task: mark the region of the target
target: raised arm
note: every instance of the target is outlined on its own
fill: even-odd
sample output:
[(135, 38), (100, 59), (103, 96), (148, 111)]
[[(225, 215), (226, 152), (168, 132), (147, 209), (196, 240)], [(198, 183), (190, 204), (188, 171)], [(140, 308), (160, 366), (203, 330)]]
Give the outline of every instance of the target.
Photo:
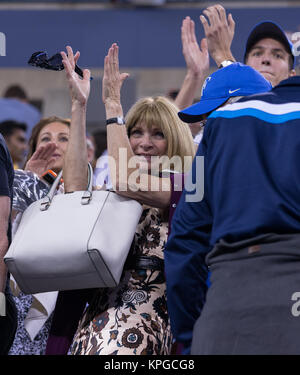
[[(227, 60), (236, 61), (231, 52), (231, 45), (234, 35), (235, 23), (231, 14), (229, 14), (227, 18), (225, 9), (220, 5), (215, 5), (210, 7), (203, 11), (204, 15), (200, 15), (200, 20), (204, 28), (205, 35), (207, 39), (208, 49), (210, 55), (217, 64), (218, 68), (223, 61)], [(206, 20), (205, 15), (207, 18)]]
[(208, 74), (209, 68), (209, 57), (206, 38), (201, 39), (201, 48), (198, 44), (195, 33), (195, 26), (194, 21), (189, 18), (191, 17), (187, 17), (183, 20), (181, 29), (182, 49), (183, 55), (186, 61), (187, 71), (183, 84), (175, 100), (175, 103), (180, 110), (192, 105), (198, 91), (201, 87), (205, 78)]
[[(168, 207), (171, 194), (170, 189), (170, 180), (167, 178), (162, 178), (151, 176), (144, 172), (139, 170), (139, 164), (134, 162), (134, 155), (127, 134), (126, 125), (110, 124), (107, 127), (108, 160), (109, 158), (110, 175), (114, 189), (118, 194), (135, 199), (145, 204), (156, 207)], [(103, 87), (102, 91), (103, 95), (102, 99), (105, 106), (107, 119), (123, 116), (123, 111), (121, 103), (121, 88), (124, 81), (129, 75), (126, 73), (120, 73), (119, 68), (118, 47), (115, 42), (109, 50), (104, 62), (104, 66)], [(154, 184), (159, 188), (155, 191), (151, 191), (150, 188)], [(123, 154), (127, 156), (127, 159), (120, 155), (120, 149)], [(130, 176), (135, 176), (135, 178), (130, 179)]]
[(67, 45), (67, 55), (65, 52), (61, 52), (63, 59), (63, 64), (66, 72), (66, 76), (69, 86), (72, 105), (71, 120), (70, 135), (67, 150), (64, 159), (63, 172), (65, 191), (68, 192), (80, 190), (85, 190), (87, 186), (87, 167), (88, 161), (87, 157), (86, 136), (86, 110), (90, 89), (90, 71), (86, 69), (83, 72), (83, 79), (81, 79), (75, 71), (75, 65), (80, 56), (79, 52), (76, 52), (75, 57), (71, 47)]

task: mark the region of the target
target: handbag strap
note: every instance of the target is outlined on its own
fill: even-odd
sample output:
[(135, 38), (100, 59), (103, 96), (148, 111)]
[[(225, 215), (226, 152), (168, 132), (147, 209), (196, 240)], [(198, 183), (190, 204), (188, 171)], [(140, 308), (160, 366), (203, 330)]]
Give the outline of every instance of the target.
[(90, 163), (88, 163), (88, 184), (87, 189), (84, 193), (81, 199), (81, 204), (84, 205), (89, 204), (89, 203), (92, 198), (92, 191), (93, 175), (93, 171), (92, 167)]
[[(43, 211), (47, 210), (49, 207), (55, 194), (55, 192), (58, 186), (62, 176), (63, 172), (62, 169), (58, 174), (49, 191), (45, 197), (42, 200), (40, 209)], [(85, 205), (89, 203), (92, 197), (92, 193), (93, 171), (92, 167), (90, 163), (88, 163), (88, 183), (87, 190), (85, 190), (81, 199), (81, 204)]]

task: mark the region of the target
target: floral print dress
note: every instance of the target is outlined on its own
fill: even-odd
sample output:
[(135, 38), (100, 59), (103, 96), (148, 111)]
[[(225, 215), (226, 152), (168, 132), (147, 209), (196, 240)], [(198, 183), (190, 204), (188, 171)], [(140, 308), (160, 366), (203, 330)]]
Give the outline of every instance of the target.
[[(70, 354), (77, 355), (155, 355), (170, 354), (172, 342), (172, 338), (167, 311), (166, 296), (166, 286), (164, 272), (159, 270), (124, 270), (119, 286), (115, 288), (103, 288), (97, 290), (81, 321), (70, 350)], [(163, 251), (167, 238), (168, 224), (164, 222), (158, 209), (149, 207), (144, 210), (138, 226), (129, 256), (133, 257), (141, 255), (152, 256), (163, 258)]]

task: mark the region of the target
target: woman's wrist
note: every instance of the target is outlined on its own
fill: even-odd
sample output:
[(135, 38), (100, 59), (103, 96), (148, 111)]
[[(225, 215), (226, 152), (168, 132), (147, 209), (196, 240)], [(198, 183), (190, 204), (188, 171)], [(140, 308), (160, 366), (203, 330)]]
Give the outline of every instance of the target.
[(87, 107), (87, 101), (80, 101), (73, 99), (72, 102), (72, 111), (76, 110), (80, 110), (85, 112)]
[(123, 111), (122, 107), (120, 103), (106, 103), (105, 106), (106, 114), (106, 118), (108, 119), (114, 117), (123, 117)]

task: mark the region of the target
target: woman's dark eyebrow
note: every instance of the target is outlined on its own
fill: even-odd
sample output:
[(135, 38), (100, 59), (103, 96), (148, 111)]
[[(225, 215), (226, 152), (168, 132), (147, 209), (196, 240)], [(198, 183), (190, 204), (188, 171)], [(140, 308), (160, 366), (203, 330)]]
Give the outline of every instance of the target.
[[(68, 135), (70, 134), (65, 132), (62, 132), (58, 133), (58, 135)], [(51, 135), (51, 132), (44, 132), (46, 133), (42, 133), (41, 136), (46, 135)]]

